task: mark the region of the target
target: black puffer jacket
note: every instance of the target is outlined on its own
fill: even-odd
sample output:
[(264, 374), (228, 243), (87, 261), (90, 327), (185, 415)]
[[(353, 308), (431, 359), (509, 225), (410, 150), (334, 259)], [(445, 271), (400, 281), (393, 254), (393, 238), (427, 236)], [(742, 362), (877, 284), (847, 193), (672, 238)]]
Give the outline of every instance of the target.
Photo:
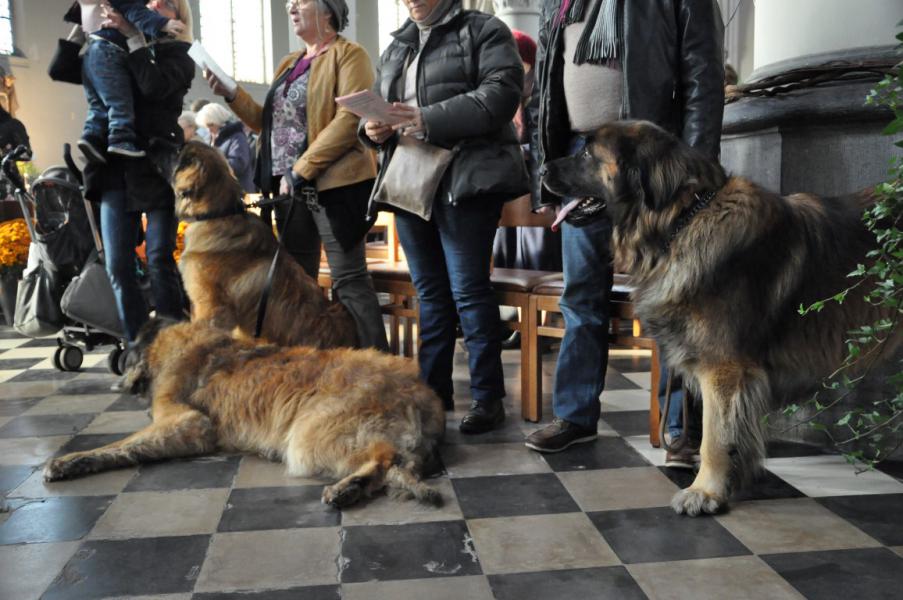
[[(712, 158), (718, 158), (723, 112), (724, 67), (723, 62), (723, 25), (717, 0), (629, 0), (623, 2), (623, 46), (621, 50), (623, 79), (621, 118), (648, 120), (660, 125)], [(528, 113), (533, 125), (532, 147), (536, 165), (566, 155), (571, 135), (562, 81), (564, 30), (554, 22), (563, 0), (545, 0), (542, 9), (537, 57), (537, 83)], [(532, 199), (534, 207), (559, 203), (561, 199), (542, 188), (534, 178), (535, 192)]]
[(128, 57), (128, 64), (134, 85), (136, 125), (139, 147), (147, 151), (147, 159), (110, 159), (109, 166), (86, 169), (86, 196), (89, 200), (98, 201), (102, 192), (109, 189), (122, 189), (124, 176), (128, 211), (144, 211), (173, 207), (175, 200), (170, 182), (178, 153), (185, 139), (178, 123), (184, 97), (190, 88), (195, 72), (194, 61), (186, 54), (190, 44), (177, 41), (168, 41), (131, 52)]
[[(522, 64), (510, 30), (497, 18), (475, 11), (464, 11), (457, 2), (447, 22), (433, 27), (418, 62), (417, 95), (429, 143), (446, 148), (458, 147), (458, 152), (448, 170), (439, 193), (442, 199), (453, 204), (477, 197), (492, 197), (509, 200), (527, 193), (529, 188), (525, 164), (512, 122), (520, 100), (524, 74)], [(419, 47), (419, 29), (409, 19), (402, 28), (392, 34), (395, 39), (381, 56), (374, 89), (389, 102), (399, 101), (404, 85), (402, 76), (406, 62)], [(381, 167), (386, 166), (397, 141), (392, 138), (381, 146)], [(374, 145), (363, 133), (363, 122), (359, 133), (366, 144)]]

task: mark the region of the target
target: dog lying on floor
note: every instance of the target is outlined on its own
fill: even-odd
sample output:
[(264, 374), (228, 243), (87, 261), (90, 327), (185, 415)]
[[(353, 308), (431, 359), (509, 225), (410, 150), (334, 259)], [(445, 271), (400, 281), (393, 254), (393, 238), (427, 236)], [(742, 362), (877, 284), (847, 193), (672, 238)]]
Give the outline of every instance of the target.
[(416, 363), (373, 350), (290, 348), (244, 339), (234, 339), (230, 333), (203, 323), (180, 323), (154, 318), (144, 328), (130, 351), (124, 382), (130, 391), (149, 395), (153, 422), (129, 437), (94, 450), (72, 453), (49, 461), (43, 472), (47, 482), (163, 459), (210, 454), (220, 450), (256, 453), (283, 462), (292, 476), (322, 476), (339, 480), (323, 490), (322, 501), (342, 509), (385, 488), (396, 498), (413, 497), (426, 504), (441, 504), (441, 495), (420, 479), (437, 465), (436, 450), (445, 430), (445, 414), (440, 398), (419, 379)]
[[(246, 212), (242, 203), (243, 192), (221, 152), (200, 142), (188, 142), (181, 153), (173, 180), (178, 218), (190, 223), (185, 232), (185, 247), (179, 267), (192, 308), (192, 320), (209, 321), (224, 329), (238, 328), (247, 337), (253, 337), (258, 316), (258, 308), (272, 260), (278, 245), (271, 229), (257, 216)], [(283, 346), (305, 345), (323, 348), (358, 346), (358, 339), (354, 319), (344, 306), (326, 298), (315, 281), (287, 254), (282, 252), (276, 266), (261, 334), (265, 339)]]
[[(847, 331), (889, 316), (887, 309), (869, 304), (860, 294), (850, 294), (842, 305), (829, 302), (822, 311), (801, 318), (796, 309), (835, 294), (853, 282), (846, 277), (877, 243), (860, 218), (864, 209), (873, 201), (868, 193), (838, 198), (820, 198), (806, 193), (780, 197), (740, 177), (728, 177), (721, 167), (650, 122), (624, 121), (606, 125), (592, 135), (583, 153), (548, 163), (542, 183), (557, 195), (584, 198), (588, 205), (602, 203), (612, 223), (616, 269), (630, 274), (636, 313), (662, 348), (666, 362), (703, 396), (701, 467), (693, 485), (675, 495), (671, 506), (680, 514), (716, 513), (727, 504), (731, 474), (747, 482), (765, 456), (764, 417), (769, 407), (797, 399), (810, 392), (844, 360)], [(891, 333), (873, 360), (882, 361), (898, 355), (903, 338), (899, 329)]]

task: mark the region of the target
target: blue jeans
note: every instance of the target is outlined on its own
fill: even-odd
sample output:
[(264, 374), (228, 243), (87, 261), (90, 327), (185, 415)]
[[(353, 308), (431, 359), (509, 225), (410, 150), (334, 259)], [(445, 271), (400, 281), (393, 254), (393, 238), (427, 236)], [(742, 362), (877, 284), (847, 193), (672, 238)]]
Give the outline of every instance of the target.
[[(672, 382), (668, 414), (661, 417), (665, 420), (666, 430), (671, 436), (672, 441), (677, 440), (684, 430), (683, 409), (682, 411), (684, 393), (683, 382), (681, 376), (675, 376)], [(691, 395), (688, 404), (688, 422), (686, 426), (688, 436), (691, 443), (695, 445), (701, 440), (701, 434), (700, 417), (695, 409), (695, 404)], [(660, 408), (663, 412), (666, 395), (669, 371), (663, 359), (660, 365), (660, 380), (658, 392), (658, 397)]]
[[(106, 269), (112, 285), (120, 318), (123, 324), (127, 341), (134, 341), (140, 328), (149, 318), (147, 305), (138, 282), (135, 251), (141, 222), (141, 213), (126, 211), (125, 190), (107, 190), (102, 194), (101, 211), (101, 230), (105, 254)], [(176, 239), (177, 223), (173, 207), (147, 212), (146, 251), (152, 298), (157, 315), (181, 320), (184, 316), (181, 285), (173, 254)]]
[(92, 138), (112, 146), (120, 146), (124, 144), (134, 145), (137, 140), (135, 129), (135, 113), (127, 51), (107, 40), (91, 39), (84, 55), (82, 72), (83, 84), (88, 105), (88, 111), (82, 138)]
[(499, 309), (490, 282), (490, 260), (493, 241), (501, 211), (501, 201), (481, 198), (472, 198), (453, 207), (442, 200), (435, 200), (431, 220), (427, 222), (415, 215), (400, 211), (395, 215), (398, 235), (406, 255), (413, 282), (419, 299), (420, 333), (419, 361), (421, 376), (445, 401), (453, 397), (452, 372), (457, 320), (459, 316), (468, 355), (472, 399), (480, 404), (500, 400), (505, 394), (502, 370)]

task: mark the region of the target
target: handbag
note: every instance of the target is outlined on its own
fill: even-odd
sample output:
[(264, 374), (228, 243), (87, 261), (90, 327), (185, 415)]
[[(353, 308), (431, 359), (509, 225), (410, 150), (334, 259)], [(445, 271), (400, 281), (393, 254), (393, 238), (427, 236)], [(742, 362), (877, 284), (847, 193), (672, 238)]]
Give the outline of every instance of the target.
[(71, 319), (118, 338), (124, 338), (124, 330), (116, 306), (116, 299), (107, 272), (96, 255), (69, 284), (64, 291), (60, 304), (62, 312)]
[(34, 268), (27, 272), (18, 287), (14, 317), (14, 329), (21, 334), (33, 338), (51, 335), (60, 330), (64, 323), (64, 318), (59, 305), (60, 296), (56, 279), (56, 274), (48, 269), (42, 260)]
[(372, 200), (398, 208), (414, 214), (427, 221), (431, 218), (433, 201), (443, 177), (458, 150), (457, 146), (450, 150), (421, 141), (411, 136), (401, 135), (394, 152), (374, 192)]
[(55, 81), (82, 85), (82, 60), (79, 53), (83, 45), (69, 40), (59, 39), (55, 51), (48, 68), (48, 73), (51, 79)]

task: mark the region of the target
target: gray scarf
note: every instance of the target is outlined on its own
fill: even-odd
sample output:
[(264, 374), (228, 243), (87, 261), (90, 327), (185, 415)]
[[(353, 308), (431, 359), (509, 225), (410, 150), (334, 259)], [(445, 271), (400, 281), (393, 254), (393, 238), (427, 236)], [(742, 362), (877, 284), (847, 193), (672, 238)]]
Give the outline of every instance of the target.
[(436, 24), (443, 19), (452, 7), (456, 0), (440, 0), (429, 15), (421, 21), (416, 21), (412, 18), (411, 20), (416, 24), (419, 29), (423, 29), (428, 28)]
[(580, 65), (585, 63), (596, 64), (607, 64), (617, 60), (620, 52), (622, 34), (621, 21), (619, 14), (620, 0), (598, 0), (590, 14), (585, 16), (587, 0), (570, 0), (570, 5), (565, 20), (565, 26), (585, 20), (586, 26), (575, 51), (574, 63)]

